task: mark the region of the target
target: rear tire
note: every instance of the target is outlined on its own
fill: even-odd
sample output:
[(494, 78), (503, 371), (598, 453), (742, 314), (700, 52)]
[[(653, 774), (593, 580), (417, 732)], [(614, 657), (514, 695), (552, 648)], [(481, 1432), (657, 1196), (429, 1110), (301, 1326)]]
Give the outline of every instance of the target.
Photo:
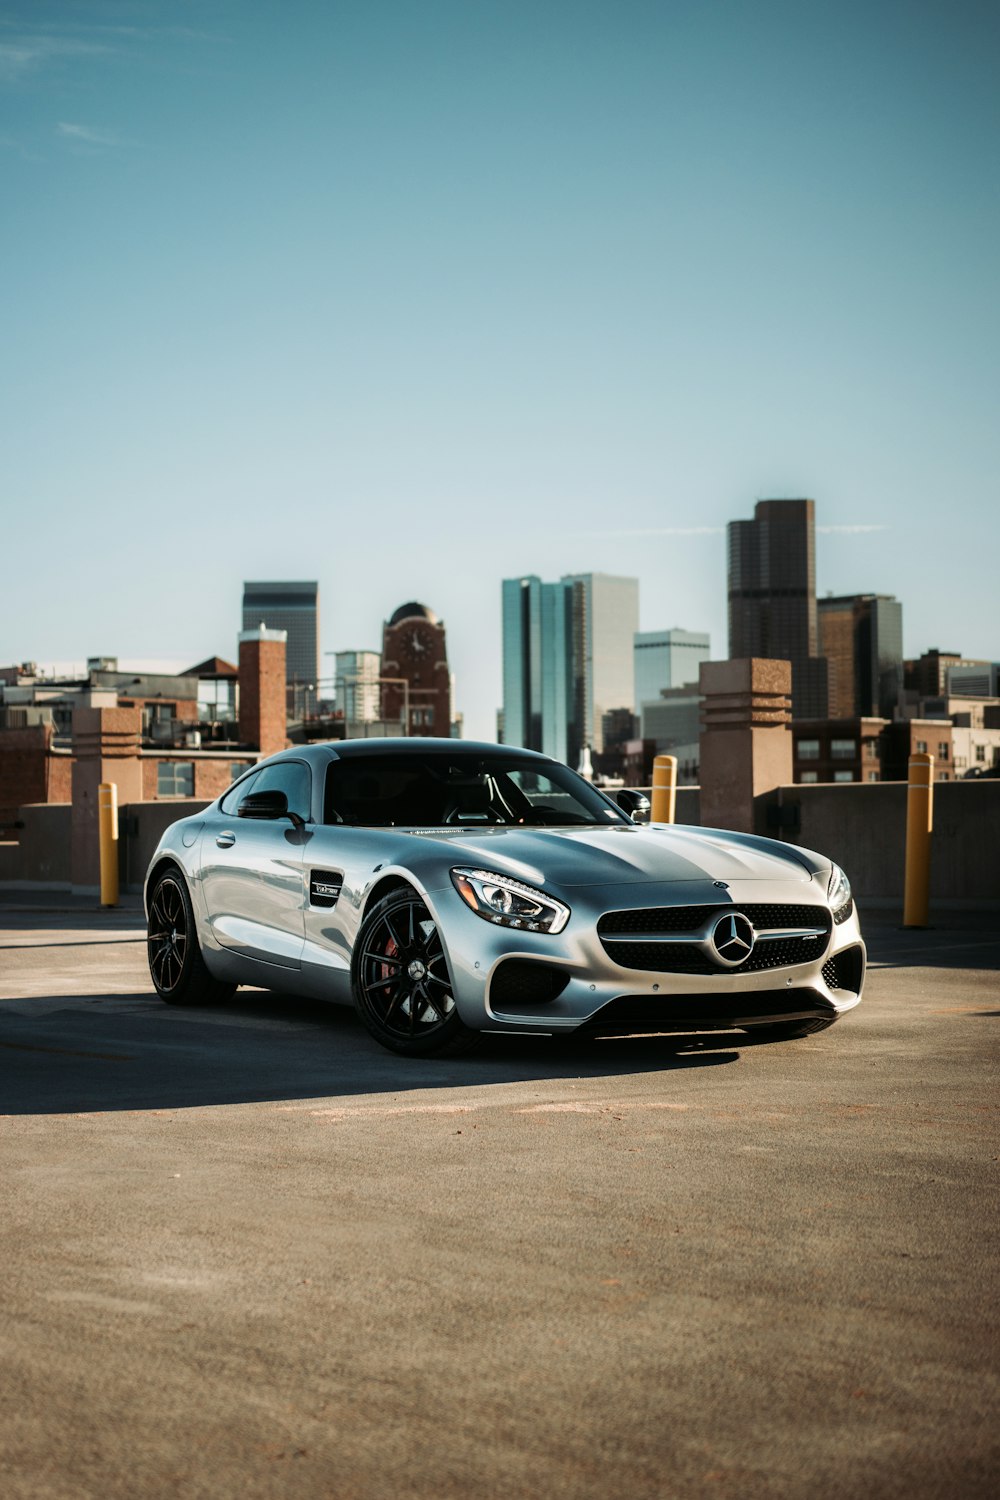
[(179, 870), (171, 866), (160, 874), (150, 894), (147, 948), (151, 978), (158, 995), (169, 1004), (199, 1006), (225, 1003), (235, 993), (235, 986), (215, 980), (207, 968), (198, 942), (194, 914), (186, 884)]
[(352, 960), (352, 986), (357, 1013), (375, 1040), (390, 1051), (409, 1057), (454, 1056), (474, 1050), (482, 1038), (460, 1020), (453, 992), (452, 982), (437, 926), (419, 895), (410, 887), (393, 890), (372, 908), (361, 925)]

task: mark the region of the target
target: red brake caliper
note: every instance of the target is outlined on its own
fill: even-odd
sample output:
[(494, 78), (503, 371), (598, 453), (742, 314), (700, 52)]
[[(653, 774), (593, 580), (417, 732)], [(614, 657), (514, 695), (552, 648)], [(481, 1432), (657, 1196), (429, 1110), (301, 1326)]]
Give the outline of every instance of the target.
[[(394, 977), (398, 975), (398, 968), (383, 963), (381, 966), (382, 971), (380, 976), (387, 985)], [(398, 951), (397, 945), (394, 939), (390, 937), (385, 948), (385, 957), (390, 959), (394, 957)]]

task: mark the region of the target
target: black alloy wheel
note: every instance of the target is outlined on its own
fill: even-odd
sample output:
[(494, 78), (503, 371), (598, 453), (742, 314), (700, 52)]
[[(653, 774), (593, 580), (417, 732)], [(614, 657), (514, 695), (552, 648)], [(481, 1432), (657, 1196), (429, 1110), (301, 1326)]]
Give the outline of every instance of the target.
[(443, 946), (435, 923), (422, 899), (411, 889), (397, 889), (378, 902), (366, 917), (359, 932), (352, 969), (355, 1003), (362, 1020), (376, 1040), (390, 1050), (409, 1056), (453, 1055), (470, 1050), (479, 1041), (479, 1034), (464, 1025), (458, 1014)]
[(231, 997), (235, 987), (214, 979), (205, 964), (198, 942), (189, 894), (180, 873), (171, 869), (161, 874), (154, 885), (149, 902), (147, 949), (151, 978), (159, 996), (169, 1003), (183, 1005), (205, 1005), (223, 1002)]

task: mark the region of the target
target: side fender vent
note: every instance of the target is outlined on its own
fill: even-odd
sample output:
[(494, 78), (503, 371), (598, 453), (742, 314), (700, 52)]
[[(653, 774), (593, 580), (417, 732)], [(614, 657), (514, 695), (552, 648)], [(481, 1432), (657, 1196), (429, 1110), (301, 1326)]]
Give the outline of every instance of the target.
[(341, 893), (343, 878), (339, 873), (323, 871), (312, 871), (310, 875), (310, 904), (315, 907), (331, 908), (336, 905)]

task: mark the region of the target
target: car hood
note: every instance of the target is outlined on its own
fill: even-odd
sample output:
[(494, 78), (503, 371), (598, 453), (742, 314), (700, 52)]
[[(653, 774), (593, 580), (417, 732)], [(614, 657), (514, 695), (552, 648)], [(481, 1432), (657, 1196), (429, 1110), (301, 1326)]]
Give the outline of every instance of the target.
[(532, 884), (555, 883), (564, 888), (600, 885), (619, 885), (632, 882), (755, 881), (808, 882), (824, 865), (808, 851), (753, 836), (689, 827), (659, 825), (622, 827), (607, 828), (495, 828), (456, 832), (420, 830), (420, 837), (449, 844), (455, 866), (464, 864), (507, 874)]

